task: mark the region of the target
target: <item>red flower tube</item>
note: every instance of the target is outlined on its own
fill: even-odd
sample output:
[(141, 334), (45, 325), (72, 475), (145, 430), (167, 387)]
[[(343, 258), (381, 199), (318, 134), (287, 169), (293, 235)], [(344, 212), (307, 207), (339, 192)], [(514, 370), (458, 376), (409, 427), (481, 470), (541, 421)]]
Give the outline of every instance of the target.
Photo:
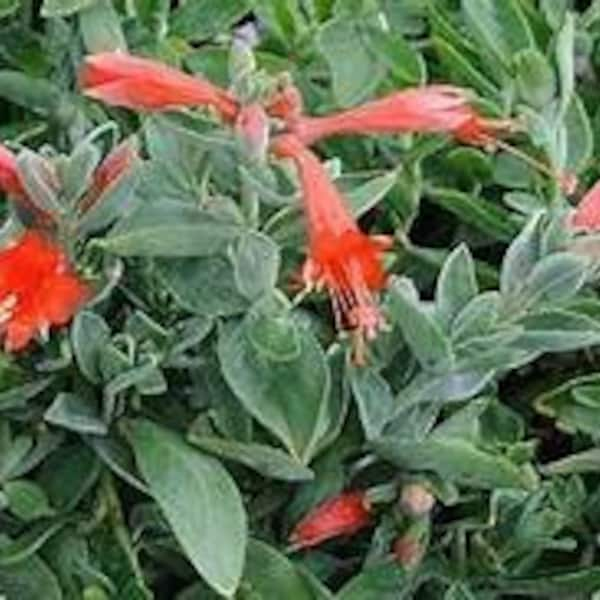
[(326, 287), (330, 295), (337, 326), (341, 329), (348, 328), (357, 331), (355, 359), (361, 364), (364, 338), (372, 339), (383, 324), (383, 319), (374, 297), (375, 293), (384, 288), (387, 278), (381, 260), (383, 252), (390, 247), (391, 241), (384, 237), (369, 237), (360, 231), (343, 198), (331, 181), (317, 157), (292, 134), (276, 137), (271, 146), (277, 156), (291, 158), (297, 166), (303, 194), (303, 203), (308, 229), (308, 256), (302, 271), (303, 282), (309, 287)]
[(33, 203), (27, 194), (18, 169), (16, 156), (8, 149), (0, 144), (0, 190), (6, 194), (11, 200), (17, 203), (27, 211), (30, 215), (34, 217), (38, 225), (43, 226), (48, 226), (52, 221), (52, 217)]
[(30, 230), (12, 244), (0, 251), (0, 333), (4, 338), (4, 346), (7, 353), (24, 349), (37, 333), (46, 333), (49, 327), (65, 325), (89, 297), (90, 289), (74, 273), (63, 251), (41, 233)]
[(108, 104), (137, 110), (160, 111), (181, 107), (187, 107), (211, 105), (228, 121), (233, 121), (238, 111), (237, 101), (226, 91), (201, 78), (189, 75), (159, 62), (119, 52), (105, 52), (88, 56), (79, 74), (79, 82), (84, 94)]
[(93, 174), (92, 181), (90, 187), (81, 203), (80, 210), (82, 212), (89, 210), (98, 200), (102, 195), (106, 189), (110, 186), (130, 169), (138, 158), (137, 145), (133, 139), (126, 139), (114, 148), (104, 159)]
[(568, 225), (571, 229), (591, 232), (600, 230), (600, 181), (598, 181), (583, 197), (568, 219)]
[(296, 549), (312, 547), (332, 538), (344, 535), (351, 535), (370, 524), (371, 516), (371, 506), (364, 491), (354, 491), (341, 494), (326, 501), (319, 505), (306, 515), (296, 526), (290, 536), (290, 540)]
[(494, 133), (499, 130), (511, 129), (515, 125), (509, 120), (495, 120), (482, 118), (470, 104), (463, 90), (449, 85), (431, 85), (422, 87), (406, 89), (348, 110), (321, 117), (299, 116), (289, 122), (290, 129), (306, 144), (311, 144), (324, 137), (346, 134), (363, 134), (417, 132), (434, 132), (455, 134), (462, 141), (473, 144), (486, 144), (494, 140)]

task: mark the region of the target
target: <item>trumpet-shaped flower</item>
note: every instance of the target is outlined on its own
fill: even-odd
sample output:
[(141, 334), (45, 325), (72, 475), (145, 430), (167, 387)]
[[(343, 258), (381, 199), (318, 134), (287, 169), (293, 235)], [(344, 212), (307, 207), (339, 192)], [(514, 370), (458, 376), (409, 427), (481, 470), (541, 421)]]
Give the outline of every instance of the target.
[(186, 74), (176, 69), (153, 60), (142, 58), (119, 52), (106, 52), (87, 56), (79, 75), (80, 86), (86, 95), (111, 105), (146, 111), (162, 111), (180, 107), (213, 106), (226, 121), (234, 121), (238, 111), (237, 101), (226, 91), (201, 78)]
[(330, 180), (325, 170), (316, 156), (296, 137), (288, 134), (280, 136), (273, 141), (272, 148), (277, 156), (290, 158), (295, 162), (301, 183), (304, 209), (308, 232), (308, 256), (302, 271), (303, 281), (309, 287), (327, 287), (338, 327), (353, 330), (357, 333), (355, 359), (361, 363), (364, 338), (372, 339), (383, 324), (383, 319), (375, 298), (375, 293), (385, 287), (387, 277), (382, 264), (382, 254), (390, 245), (390, 240), (383, 237), (369, 237), (361, 232), (351, 214), (344, 199)]
[(335, 135), (352, 134), (427, 132), (449, 133), (454, 135), (462, 141), (477, 145), (489, 143), (497, 131), (511, 129), (514, 125), (513, 121), (487, 119), (479, 115), (471, 105), (464, 91), (460, 88), (447, 85), (431, 85), (407, 89), (344, 111), (321, 117), (300, 116), (290, 121), (290, 129), (306, 144), (311, 144), (322, 138)]
[(38, 333), (45, 334), (51, 326), (65, 325), (90, 295), (89, 287), (77, 277), (60, 247), (37, 231), (29, 230), (7, 247), (0, 251), (0, 333), (4, 338), (4, 346), (6, 351), (12, 352), (24, 349)]

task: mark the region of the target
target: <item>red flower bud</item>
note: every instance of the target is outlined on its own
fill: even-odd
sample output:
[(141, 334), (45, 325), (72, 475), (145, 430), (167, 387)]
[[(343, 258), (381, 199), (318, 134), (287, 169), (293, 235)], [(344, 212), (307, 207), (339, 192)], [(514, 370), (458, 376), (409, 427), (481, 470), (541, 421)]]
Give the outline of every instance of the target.
[(94, 205), (108, 187), (114, 183), (132, 167), (138, 157), (137, 146), (133, 137), (122, 142), (113, 149), (105, 158), (96, 170), (93, 175), (92, 183), (85, 197), (82, 201), (80, 207), (81, 212), (85, 212)]
[(400, 507), (406, 514), (412, 517), (417, 517), (425, 515), (431, 511), (435, 504), (435, 497), (428, 491), (424, 485), (417, 483), (412, 483), (403, 487), (400, 500)]
[(79, 75), (79, 83), (85, 94), (111, 105), (140, 110), (163, 111), (179, 107), (212, 106), (228, 121), (234, 120), (238, 110), (237, 102), (228, 92), (199, 77), (195, 77), (153, 60), (142, 58), (119, 52), (104, 52), (87, 57)]
[(287, 121), (293, 121), (301, 115), (303, 108), (303, 101), (299, 90), (289, 82), (280, 90), (275, 93), (271, 98), (267, 106), (267, 111), (270, 116)]
[(600, 230), (600, 181), (598, 181), (583, 197), (568, 219), (568, 225), (570, 229), (593, 232)]
[(341, 494), (326, 501), (319, 505), (306, 515), (296, 526), (290, 536), (290, 541), (298, 548), (304, 548), (314, 546), (334, 537), (345, 535), (351, 535), (370, 524), (371, 507), (364, 491), (354, 491)]
[(242, 107), (239, 111), (235, 126), (236, 132), (243, 143), (246, 151), (250, 157), (257, 159), (263, 159), (266, 153), (269, 141), (269, 121), (267, 115), (261, 105), (257, 104), (252, 104)]
[(425, 553), (425, 547), (417, 537), (416, 537), (408, 533), (396, 539), (393, 546), (394, 556), (401, 566), (409, 570), (418, 566), (421, 562)]

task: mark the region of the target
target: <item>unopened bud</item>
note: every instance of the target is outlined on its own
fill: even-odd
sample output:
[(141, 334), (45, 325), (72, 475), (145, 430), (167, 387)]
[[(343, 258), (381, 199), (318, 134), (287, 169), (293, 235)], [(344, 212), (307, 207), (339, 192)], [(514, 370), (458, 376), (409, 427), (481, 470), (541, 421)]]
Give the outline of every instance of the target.
[(334, 537), (353, 534), (370, 524), (371, 520), (371, 506), (364, 491), (353, 491), (344, 493), (329, 499), (316, 507), (303, 518), (296, 526), (290, 536), (290, 540), (295, 548), (304, 548), (314, 546)]
[(400, 500), (400, 506), (404, 513), (412, 517), (419, 517), (429, 513), (433, 508), (435, 504), (435, 497), (429, 492), (425, 486), (419, 483), (412, 483), (403, 487)]
[(262, 161), (266, 155), (267, 149), (269, 142), (269, 120), (264, 110), (261, 105), (255, 103), (242, 107), (239, 112), (235, 125), (235, 129), (246, 153), (252, 160)]
[(303, 100), (300, 91), (295, 87), (291, 81), (284, 81), (278, 90), (271, 97), (267, 107), (267, 112), (273, 117), (281, 119), (285, 121), (292, 121), (300, 116), (303, 110)]
[(421, 563), (425, 553), (425, 547), (418, 538), (410, 534), (406, 534), (396, 539), (393, 546), (393, 550), (395, 558), (401, 566), (408, 570), (413, 569)]

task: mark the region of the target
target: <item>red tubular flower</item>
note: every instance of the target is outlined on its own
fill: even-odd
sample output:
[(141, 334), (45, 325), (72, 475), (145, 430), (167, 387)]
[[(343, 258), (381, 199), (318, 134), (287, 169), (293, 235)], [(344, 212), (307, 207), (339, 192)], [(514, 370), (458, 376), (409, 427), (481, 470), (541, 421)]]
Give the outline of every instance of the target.
[(270, 98), (266, 108), (267, 112), (270, 116), (291, 122), (298, 119), (301, 115), (303, 108), (303, 100), (299, 90), (295, 86), (288, 82)]
[(571, 229), (591, 232), (600, 230), (600, 181), (598, 181), (583, 197), (568, 219), (568, 225)]
[(354, 491), (341, 494), (326, 501), (319, 505), (306, 515), (296, 526), (290, 536), (290, 540), (296, 549), (315, 546), (329, 539), (340, 536), (353, 534), (370, 524), (371, 512), (371, 506), (364, 491)]
[(4, 346), (6, 351), (11, 352), (21, 350), (26, 347), (36, 334), (46, 332), (51, 325), (60, 326), (66, 324), (90, 295), (90, 288), (78, 278), (70, 266), (67, 258), (60, 248), (40, 233), (30, 230), (8, 247), (0, 251), (0, 332), (4, 337)]
[(18, 170), (16, 156), (4, 146), (0, 145), (0, 188), (8, 195), (14, 197), (26, 196)]
[(329, 179), (325, 170), (316, 156), (293, 135), (282, 135), (273, 140), (272, 148), (276, 156), (292, 158), (297, 166), (302, 187), (304, 210), (307, 222), (309, 243), (309, 254), (302, 271), (304, 283), (309, 287), (326, 287), (330, 295), (338, 328), (348, 328), (356, 331), (355, 361), (359, 363), (363, 362), (363, 338), (372, 339), (384, 323), (373, 294), (385, 286), (387, 278), (381, 262), (382, 253), (392, 245), (390, 239), (382, 237), (369, 237), (360, 231), (343, 198)]
[(79, 75), (80, 86), (85, 94), (108, 104), (137, 110), (160, 111), (176, 108), (208, 105), (212, 106), (228, 121), (234, 120), (238, 110), (237, 102), (228, 92), (203, 79), (189, 75), (168, 66), (152, 60), (133, 56), (120, 52), (104, 52), (87, 57)]
[(90, 188), (81, 203), (80, 210), (84, 212), (90, 209), (97, 201), (108, 187), (129, 170), (138, 158), (137, 146), (133, 139), (127, 139), (115, 147), (105, 158), (93, 174), (92, 182)]
[(249, 156), (259, 160), (265, 158), (269, 140), (269, 123), (267, 115), (260, 104), (254, 103), (240, 108), (235, 125), (235, 130), (243, 144), (248, 155)]
[(410, 88), (364, 104), (355, 108), (322, 117), (300, 116), (290, 123), (290, 129), (306, 144), (311, 144), (324, 137), (352, 133), (366, 134), (379, 133), (433, 132), (454, 134), (463, 141), (474, 144), (485, 144), (494, 139), (495, 131), (513, 128), (514, 124), (509, 120), (495, 120), (482, 118), (470, 104), (464, 91), (460, 88), (447, 85), (432, 85), (416, 88)]
[(36, 221), (40, 226), (48, 226), (52, 221), (52, 217), (33, 203), (27, 194), (18, 169), (16, 156), (4, 146), (0, 145), (0, 190), (6, 194), (10, 199), (17, 203), (27, 211)]

